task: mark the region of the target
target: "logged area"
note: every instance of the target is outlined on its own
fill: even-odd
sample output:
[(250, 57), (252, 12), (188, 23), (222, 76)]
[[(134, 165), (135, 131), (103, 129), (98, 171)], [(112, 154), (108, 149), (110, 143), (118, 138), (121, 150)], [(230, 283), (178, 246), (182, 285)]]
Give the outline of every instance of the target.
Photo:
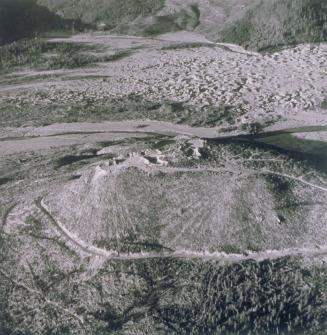
[[(0, 18), (0, 95), (0, 334), (34, 335), (179, 334), (206, 335), (324, 335), (327, 324), (327, 71), (325, 7), (323, 3), (305, 0), (287, 1), (182, 1), (177, 0), (139, 1), (15, 1), (3, 1), (13, 11), (21, 4), (36, 12), (41, 11), (56, 27), (43, 26), (35, 33), (35, 25), (28, 33), (1, 39), (5, 25)], [(311, 21), (304, 35), (295, 24), (300, 16)]]

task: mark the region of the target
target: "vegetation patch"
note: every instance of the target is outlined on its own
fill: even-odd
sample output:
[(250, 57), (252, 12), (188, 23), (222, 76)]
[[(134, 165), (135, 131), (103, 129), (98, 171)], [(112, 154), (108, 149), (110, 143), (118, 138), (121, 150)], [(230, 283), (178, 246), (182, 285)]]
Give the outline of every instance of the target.
[(120, 50), (122, 51), (118, 51), (111, 55), (105, 56), (103, 58), (99, 58), (98, 61), (103, 62), (111, 62), (120, 60), (129, 56), (133, 53), (132, 51), (128, 50)]
[(185, 42), (183, 43), (178, 43), (172, 44), (168, 46), (161, 48), (161, 50), (174, 50), (189, 49), (194, 48), (209, 47), (213, 48), (217, 46), (213, 43), (199, 42)]
[(327, 96), (323, 101), (321, 105), (322, 108), (327, 109)]
[(33, 67), (45, 70), (63, 68), (76, 68), (91, 64), (95, 61), (94, 57), (81, 53), (89, 48), (85, 46), (75, 44), (63, 43), (51, 43), (41, 39), (32, 39), (30, 40), (26, 40), (15, 42), (0, 47), (0, 70), (9, 70), (18, 67), (26, 66)]
[(3, 185), (13, 180), (14, 180), (14, 178), (7, 176), (9, 177), (0, 177), (0, 185)]
[(57, 160), (57, 168), (63, 167), (64, 166), (73, 164), (73, 163), (91, 159), (95, 157), (97, 155), (66, 155), (68, 156), (61, 157), (61, 158)]
[(90, 46), (72, 43), (53, 43), (41, 38), (37, 38), (33, 39), (23, 40), (2, 46), (0, 46), (0, 71), (8, 71), (14, 68), (26, 66), (42, 70), (61, 69), (68, 68), (70, 69), (93, 65), (100, 62), (109, 62), (119, 60), (130, 55), (130, 51), (118, 51), (111, 55), (107, 56), (92, 54), (95, 50), (94, 48)]

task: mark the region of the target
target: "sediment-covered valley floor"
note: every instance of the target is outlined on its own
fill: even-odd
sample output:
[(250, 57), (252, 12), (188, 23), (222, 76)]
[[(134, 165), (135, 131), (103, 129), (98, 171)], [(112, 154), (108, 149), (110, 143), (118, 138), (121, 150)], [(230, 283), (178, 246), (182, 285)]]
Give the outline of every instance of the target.
[[(0, 248), (0, 332), (18, 334), (324, 334), (327, 314), (327, 244), (327, 175), (326, 44), (301, 45), (265, 54), (247, 51), (238, 46), (212, 43), (198, 35), (181, 32), (152, 39), (94, 34), (86, 34), (46, 42), (83, 45), (82, 51), (70, 57), (85, 57), (83, 66), (46, 70), (40, 66), (15, 68), (2, 74), (0, 81), (0, 213), (2, 218)], [(44, 62), (56, 56), (47, 53), (40, 59)]]

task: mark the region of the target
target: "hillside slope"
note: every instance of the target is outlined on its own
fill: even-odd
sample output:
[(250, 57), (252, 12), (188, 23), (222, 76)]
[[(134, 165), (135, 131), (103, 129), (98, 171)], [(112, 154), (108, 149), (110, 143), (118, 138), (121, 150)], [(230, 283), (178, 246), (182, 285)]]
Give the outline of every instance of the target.
[(157, 34), (184, 29), (187, 30), (192, 30), (196, 29), (209, 35), (217, 37), (218, 32), (222, 30), (227, 22), (231, 22), (242, 17), (250, 6), (257, 2), (252, 0), (233, 0), (229, 1), (219, 0), (205, 0), (201, 1), (187, 0), (126, 0), (122, 1), (112, 0), (108, 1), (102, 0), (97, 0), (93, 1), (87, 0), (38, 0), (39, 4), (46, 6), (57, 14), (70, 19), (80, 19), (85, 22), (90, 23), (105, 23), (109, 29), (124, 33), (131, 33), (143, 35)]
[(84, 22), (92, 24), (102, 22), (106, 23), (109, 28), (113, 28), (119, 25), (129, 23), (136, 19), (139, 16), (144, 17), (153, 15), (164, 6), (164, 0), (123, 0), (125, 1), (110, 0), (38, 0), (38, 3), (47, 7), (52, 11), (61, 16), (71, 19), (80, 19)]
[(204, 34), (209, 40), (240, 44), (253, 49), (261, 49), (273, 46), (306, 42), (318, 42), (327, 40), (327, 3), (319, 0), (233, 0), (229, 1), (219, 0), (204, 0), (200, 1), (188, 0), (131, 0), (119, 1), (113, 0), (109, 1), (99, 0), (92, 1), (88, 0), (38, 0), (39, 4), (46, 6), (57, 14), (69, 19), (78, 19), (91, 24), (105, 23), (108, 29), (119, 33), (141, 35), (154, 35), (179, 30), (194, 30)]

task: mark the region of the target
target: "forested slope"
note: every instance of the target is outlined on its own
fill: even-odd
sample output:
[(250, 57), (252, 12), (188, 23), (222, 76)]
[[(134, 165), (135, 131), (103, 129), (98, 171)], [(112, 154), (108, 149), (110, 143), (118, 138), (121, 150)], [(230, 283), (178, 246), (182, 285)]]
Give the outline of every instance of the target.
[(223, 35), (223, 41), (240, 44), (253, 49), (263, 49), (283, 45), (296, 44), (306, 42), (321, 42), (327, 40), (327, 2), (319, 0), (263, 0), (256, 6), (247, 12), (246, 15), (233, 26), (226, 29)]
[(34, 32), (55, 29), (63, 29), (81, 22), (95, 28), (98, 23), (106, 24), (106, 29), (125, 34), (146, 35), (154, 35), (179, 30), (185, 30), (198, 31), (214, 41), (234, 43), (253, 49), (264, 49), (281, 45), (295, 44), (305, 42), (318, 42), (327, 40), (327, 2), (319, 0), (205, 0), (198, 1), (188, 0), (25, 0), (0, 0), (0, 41), (9, 41), (30, 35)]

